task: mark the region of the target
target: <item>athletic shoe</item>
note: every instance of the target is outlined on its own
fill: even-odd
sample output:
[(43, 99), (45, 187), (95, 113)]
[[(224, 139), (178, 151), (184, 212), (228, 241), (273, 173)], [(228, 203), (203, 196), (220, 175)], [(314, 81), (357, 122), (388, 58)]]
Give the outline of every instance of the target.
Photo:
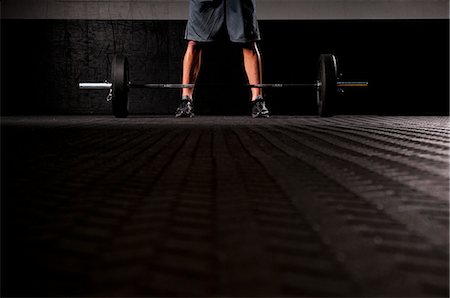
[(252, 101), (252, 117), (255, 118), (268, 118), (270, 117), (269, 112), (265, 104), (265, 101), (263, 97), (262, 96), (258, 96), (255, 101)]
[(194, 117), (194, 108), (192, 100), (187, 96), (184, 96), (181, 100), (180, 106), (177, 109), (175, 115), (176, 118), (187, 117)]

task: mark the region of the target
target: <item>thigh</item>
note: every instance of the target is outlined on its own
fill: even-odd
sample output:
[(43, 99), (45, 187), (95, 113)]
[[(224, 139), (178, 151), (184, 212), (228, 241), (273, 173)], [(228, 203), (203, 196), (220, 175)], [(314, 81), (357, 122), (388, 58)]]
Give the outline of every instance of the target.
[(224, 0), (190, 0), (189, 7), (189, 17), (186, 32), (186, 38), (188, 39), (200, 41), (212, 41), (223, 25), (225, 21), (224, 14)]
[(260, 39), (259, 28), (256, 15), (256, 9), (255, 0), (227, 0), (226, 14), (227, 16), (227, 27), (229, 35), (231, 40), (237, 42), (246, 42), (255, 41)]

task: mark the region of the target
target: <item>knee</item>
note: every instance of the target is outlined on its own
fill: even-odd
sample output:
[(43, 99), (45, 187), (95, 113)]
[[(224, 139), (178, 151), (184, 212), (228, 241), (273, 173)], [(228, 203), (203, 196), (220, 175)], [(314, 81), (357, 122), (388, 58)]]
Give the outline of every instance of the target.
[(195, 54), (199, 52), (200, 50), (200, 46), (199, 42), (195, 41), (188, 41), (187, 48), (186, 52), (193, 54)]
[(257, 45), (255, 43), (251, 43), (249, 44), (245, 44), (243, 47), (243, 54), (246, 56), (257, 56), (259, 52), (258, 51)]

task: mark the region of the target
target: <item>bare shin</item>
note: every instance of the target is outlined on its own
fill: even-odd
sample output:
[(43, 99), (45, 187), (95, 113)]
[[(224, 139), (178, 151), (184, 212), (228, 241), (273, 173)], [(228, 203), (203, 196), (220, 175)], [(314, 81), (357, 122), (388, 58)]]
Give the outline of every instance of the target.
[[(248, 78), (249, 84), (262, 84), (262, 60), (260, 52), (256, 43), (254, 42), (243, 47), (243, 53), (245, 70)], [(255, 100), (258, 96), (262, 95), (262, 88), (252, 88), (252, 100)]]
[[(201, 63), (202, 50), (197, 42), (193, 41), (189, 41), (187, 47), (184, 57), (183, 62), (183, 71), (182, 84), (195, 84), (198, 74), (200, 69)], [(187, 96), (192, 99), (193, 95), (194, 88), (183, 88), (182, 93), (182, 97)]]

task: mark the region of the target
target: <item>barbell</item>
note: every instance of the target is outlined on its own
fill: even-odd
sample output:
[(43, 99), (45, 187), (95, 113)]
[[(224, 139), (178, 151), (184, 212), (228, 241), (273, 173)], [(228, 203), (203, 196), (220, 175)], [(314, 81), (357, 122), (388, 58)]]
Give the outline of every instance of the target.
[(79, 88), (83, 90), (111, 90), (106, 100), (112, 102), (112, 112), (115, 117), (120, 118), (124, 118), (128, 116), (128, 111), (129, 105), (128, 94), (130, 89), (135, 88), (164, 89), (176, 89), (200, 87), (263, 88), (287, 88), (310, 87), (316, 88), (318, 113), (322, 117), (329, 117), (334, 115), (337, 105), (336, 98), (339, 92), (342, 88), (355, 87), (368, 87), (369, 83), (367, 81), (347, 82), (338, 80), (338, 64), (336, 56), (332, 54), (323, 54), (319, 56), (318, 65), (317, 80), (313, 83), (275, 83), (253, 84), (211, 84), (207, 85), (193, 84), (175, 84), (165, 83), (161, 84), (147, 83), (134, 83), (130, 81), (129, 72), (129, 65), (127, 57), (123, 55), (115, 55), (112, 62), (111, 73), (112, 82), (106, 81), (102, 83), (79, 83)]

